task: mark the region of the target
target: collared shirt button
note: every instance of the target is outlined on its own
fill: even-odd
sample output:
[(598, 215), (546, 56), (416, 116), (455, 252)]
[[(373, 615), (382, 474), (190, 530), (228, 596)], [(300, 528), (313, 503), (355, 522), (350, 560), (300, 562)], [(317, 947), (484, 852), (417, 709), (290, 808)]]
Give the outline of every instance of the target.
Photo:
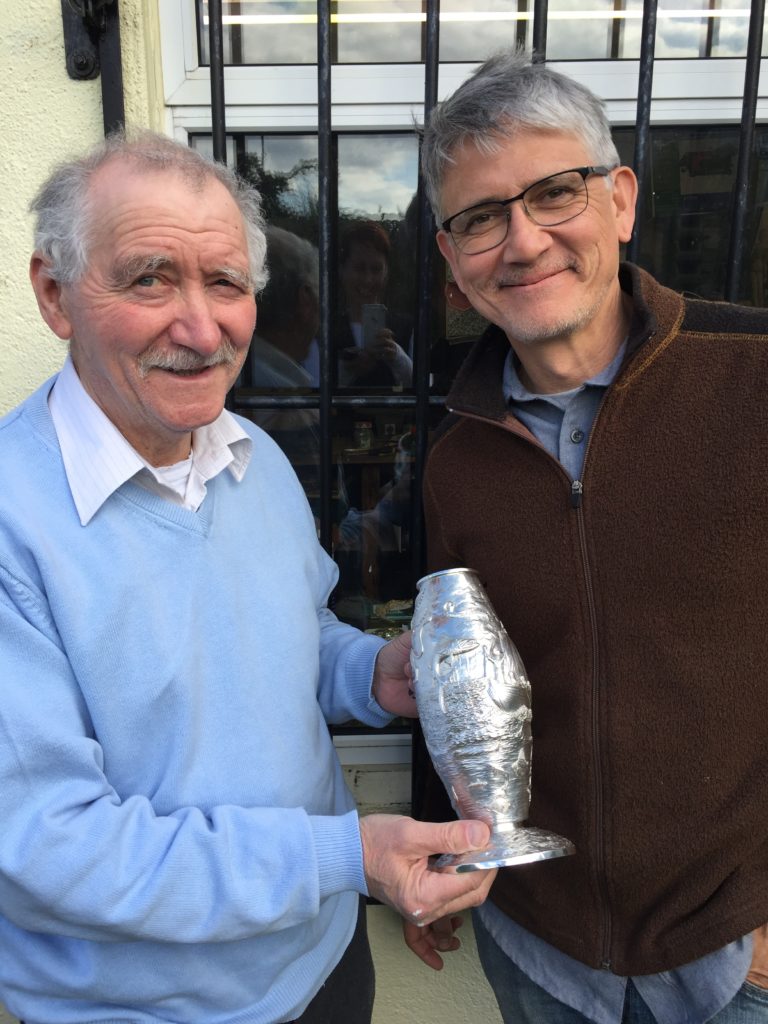
[(584, 431), (578, 428), (576, 428), (571, 431), (570, 436), (570, 440), (575, 444), (580, 444), (584, 439)]

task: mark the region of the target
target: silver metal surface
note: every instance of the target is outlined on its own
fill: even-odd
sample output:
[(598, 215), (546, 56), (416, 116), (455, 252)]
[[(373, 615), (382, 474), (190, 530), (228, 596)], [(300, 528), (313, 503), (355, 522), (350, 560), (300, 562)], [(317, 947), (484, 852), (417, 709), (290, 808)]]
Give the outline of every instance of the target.
[(572, 854), (574, 844), (561, 836), (523, 824), (528, 816), (531, 788), (531, 712), (530, 685), (521, 659), (473, 570), (460, 568), (430, 574), (419, 581), (412, 623), (413, 636), (411, 659), (414, 689), (426, 746), (459, 817), (483, 820), (491, 827), (491, 842), (484, 852), (461, 855), (443, 855), (431, 864), (437, 870), (467, 871), (522, 864)]

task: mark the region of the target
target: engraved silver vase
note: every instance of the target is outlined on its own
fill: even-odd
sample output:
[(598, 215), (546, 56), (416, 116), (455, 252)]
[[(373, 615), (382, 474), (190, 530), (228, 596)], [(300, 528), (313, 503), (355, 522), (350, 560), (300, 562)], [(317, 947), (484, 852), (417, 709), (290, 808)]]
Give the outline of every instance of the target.
[(464, 567), (429, 574), (419, 581), (412, 623), (412, 652), (413, 684), (423, 733), (430, 756), (459, 817), (483, 820), (491, 827), (491, 842), (484, 851), (438, 857), (432, 867), (460, 872), (521, 864), (573, 854), (573, 844), (562, 836), (524, 824), (529, 812), (531, 788), (531, 690), (520, 655), (500, 622), (476, 573)]

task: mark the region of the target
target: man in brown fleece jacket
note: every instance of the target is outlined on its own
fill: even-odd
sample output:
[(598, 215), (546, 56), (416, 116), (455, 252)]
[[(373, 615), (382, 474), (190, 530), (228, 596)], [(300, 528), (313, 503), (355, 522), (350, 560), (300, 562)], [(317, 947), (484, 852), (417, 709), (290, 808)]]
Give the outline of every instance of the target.
[[(491, 323), (461, 369), (448, 400), (449, 413), (432, 445), (424, 484), (431, 570), (461, 565), (476, 569), (525, 663), (532, 683), (534, 752), (531, 822), (573, 839), (574, 857), (499, 870), (488, 902), (474, 915), (479, 951), (506, 1024), (682, 1024), (768, 1022), (764, 925), (768, 918), (768, 740), (765, 594), (768, 590), (768, 401), (768, 312), (682, 298), (634, 266), (619, 264), (619, 245), (631, 237), (637, 186), (633, 170), (620, 165), (601, 102), (585, 88), (518, 53), (493, 57), (435, 111), (425, 131), (422, 160), (427, 190), (439, 225), (438, 244), (452, 271), (449, 301), (472, 306)], [(406, 924), (406, 942), (428, 965), (441, 967), (440, 950), (453, 948), (451, 921), (424, 928)], [(435, 808), (436, 792), (425, 794), (425, 815)]]

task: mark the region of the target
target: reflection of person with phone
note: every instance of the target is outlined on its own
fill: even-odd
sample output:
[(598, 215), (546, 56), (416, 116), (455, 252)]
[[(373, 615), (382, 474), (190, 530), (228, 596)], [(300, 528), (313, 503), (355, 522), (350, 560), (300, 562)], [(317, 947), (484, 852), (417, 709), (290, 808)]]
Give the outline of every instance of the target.
[(409, 354), (412, 342), (412, 324), (408, 317), (389, 311), (383, 303), (389, 273), (390, 239), (383, 227), (372, 222), (360, 222), (352, 227), (341, 240), (340, 283), (342, 314), (335, 325), (334, 336), (339, 368), (339, 383), (343, 386), (391, 386), (411, 384), (412, 362)]

